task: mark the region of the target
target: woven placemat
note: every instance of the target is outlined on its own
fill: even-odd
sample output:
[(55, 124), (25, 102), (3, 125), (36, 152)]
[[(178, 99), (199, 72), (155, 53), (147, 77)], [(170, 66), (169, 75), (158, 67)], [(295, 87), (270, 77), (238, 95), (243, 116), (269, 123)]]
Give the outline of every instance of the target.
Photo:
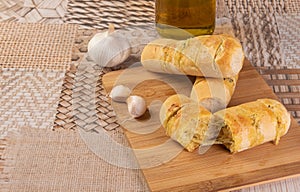
[(140, 0), (138, 1), (132, 0), (77, 0), (70, 0), (68, 6), (68, 10), (66, 16), (66, 22), (79, 24), (86, 28), (103, 29), (107, 28), (107, 23), (111, 23), (115, 25), (116, 28), (122, 28), (127, 26), (140, 25), (146, 25), (154, 22), (154, 7), (155, 1), (151, 0)]
[(6, 22), (10, 21), (26, 23), (42, 23), (63, 24), (63, 18), (66, 12), (67, 8), (68, 0), (54, 0), (56, 1), (50, 0), (0, 0), (0, 22)]
[(282, 52), (282, 56), (283, 66), (286, 66), (290, 68), (300, 68), (300, 12), (297, 14), (289, 14), (275, 15), (276, 20), (280, 38), (280, 47)]
[(240, 0), (230, 1), (232, 0), (225, 0), (231, 16), (236, 35), (242, 42), (246, 55), (254, 66), (263, 67), (261, 66), (269, 67), (271, 66), (278, 67), (300, 68), (300, 64), (296, 62), (289, 62), (291, 56), (295, 60), (299, 61), (300, 56), (296, 51), (299, 47), (299, 43), (300, 36), (297, 32), (300, 25), (297, 19), (300, 13), (300, 1), (257, 1), (257, 0), (249, 2)]
[(234, 14), (239, 13), (245, 14), (253, 11), (257, 13), (262, 12), (267, 12), (272, 13), (276, 12), (281, 14), (286, 13), (298, 13), (300, 12), (299, 1), (297, 0), (288, 0), (280, 1), (282, 0), (268, 1), (254, 0), (250, 1), (240, 0), (224, 0), (228, 6), (230, 14)]
[(263, 77), (269, 85), (273, 90), (274, 93), (279, 97), (281, 101), (291, 113), (291, 114), (298, 122), (300, 125), (300, 69), (291, 69), (283, 68), (277, 69), (271, 68), (267, 68), (263, 67), (265, 68), (258, 68), (259, 72), (261, 73)]
[(38, 69), (65, 70), (69, 68), (71, 59), (73, 45), (77, 29), (77, 25), (35, 24), (26, 24), (11, 22), (0, 23), (0, 68), (15, 68)]
[[(23, 163), (24, 159), (17, 160), (18, 155), (16, 146), (16, 142), (21, 134), (22, 130), (30, 127), (34, 131), (40, 129), (44, 131), (47, 130), (51, 130), (57, 109), (58, 104), (65, 72), (57, 71), (46, 71), (22, 69), (0, 69), (0, 119), (0, 185), (1, 191), (5, 189), (6, 184), (11, 181), (10, 175), (12, 174), (11, 170), (15, 169), (15, 162), (19, 161), (19, 162)], [(27, 143), (23, 143), (19, 145), (26, 144)], [(31, 156), (26, 158), (32, 158)]]
[[(61, 92), (62, 86), (66, 71), (69, 67), (71, 62), (71, 55), (77, 27), (73, 25), (55, 25), (33, 24), (21, 24), (9, 22), (5, 23), (0, 23), (0, 101), (0, 122), (0, 187), (1, 191), (6, 189), (7, 184), (13, 184), (12, 179), (19, 174), (12, 171), (16, 169), (16, 163), (22, 164), (26, 158), (30, 161), (33, 156), (25, 151), (19, 151), (20, 146), (28, 144), (25, 142), (17, 143), (25, 138), (22, 131), (29, 129), (33, 132), (44, 131), (50, 131), (53, 125)], [(31, 145), (33, 153), (36, 148)], [(12, 189), (9, 191), (20, 191), (21, 189), (17, 190)], [(32, 192), (37, 190), (28, 190)], [(30, 176), (25, 178), (31, 178)]]
[[(141, 0), (137, 1), (133, 0), (83, 0), (71, 0), (68, 5), (68, 10), (65, 17), (65, 21), (68, 23), (75, 23), (85, 28), (94, 29), (105, 29), (108, 27), (108, 23), (114, 24), (116, 28), (123, 28), (135, 26), (144, 26), (153, 25), (155, 16), (155, 9), (154, 11), (155, 4), (155, 0)], [(226, 10), (225, 1), (217, 1), (218, 5), (217, 18), (219, 18), (230, 15), (228, 14), (230, 13)]]
[(53, 129), (59, 129), (63, 128), (69, 130), (74, 130), (76, 126), (76, 124), (73, 117), (74, 116), (73, 111), (72, 100), (73, 88), (75, 81), (75, 77), (78, 65), (82, 61), (84, 57), (87, 52), (87, 45), (90, 39), (99, 31), (95, 30), (89, 30), (79, 29), (76, 36), (75, 40), (75, 44), (73, 48), (72, 55), (72, 63), (70, 69), (66, 72), (59, 103), (57, 110), (56, 119), (55, 118)]
[(55, 71), (47, 71), (33, 70), (31, 71), (23, 69), (0, 69), (0, 104), (1, 102), (0, 111), (0, 134), (0, 139), (4, 139), (8, 132), (12, 130), (19, 130), (25, 127), (39, 128), (44, 129), (51, 129), (55, 118), (56, 111), (60, 96), (63, 80), (65, 76), (65, 72)]
[(0, 21), (2, 22), (15, 21), (19, 19), (24, 11), (23, 7), (24, 3), (24, 0), (1, 0), (0, 3)]
[(257, 67), (278, 67), (283, 65), (282, 57), (282, 53), (280, 47), (280, 38), (277, 27), (275, 16), (275, 14), (261, 12), (257, 13), (251, 12), (249, 13), (239, 13), (235, 14), (233, 21), (233, 27), (234, 25), (236, 35), (240, 40), (243, 46), (245, 53), (249, 59), (252, 64)]

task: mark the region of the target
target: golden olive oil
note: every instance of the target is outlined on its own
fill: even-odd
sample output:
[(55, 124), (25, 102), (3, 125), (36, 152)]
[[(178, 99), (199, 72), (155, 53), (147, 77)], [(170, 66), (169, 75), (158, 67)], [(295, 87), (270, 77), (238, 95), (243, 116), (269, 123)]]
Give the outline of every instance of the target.
[(216, 8), (216, 0), (156, 0), (155, 6), (156, 16), (156, 28), (158, 32), (161, 36), (171, 38), (182, 39), (187, 38), (193, 36), (213, 34), (215, 26)]

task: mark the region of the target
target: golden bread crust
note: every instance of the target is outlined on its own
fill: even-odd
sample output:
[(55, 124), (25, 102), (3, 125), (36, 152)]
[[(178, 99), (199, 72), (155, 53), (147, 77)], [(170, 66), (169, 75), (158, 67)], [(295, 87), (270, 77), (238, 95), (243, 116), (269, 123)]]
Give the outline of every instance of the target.
[(191, 152), (197, 148), (203, 140), (208, 127), (209, 122), (212, 114), (207, 110), (203, 107), (194, 102), (186, 97), (181, 95), (175, 95), (168, 98), (164, 103), (162, 107), (160, 112), (160, 116), (161, 122), (166, 131), (166, 135), (170, 136), (174, 140), (181, 144), (185, 149)]
[(278, 144), (280, 138), (288, 132), (291, 122), (290, 115), (284, 106), (278, 101), (271, 99), (260, 99), (256, 101), (246, 103), (219, 111), (213, 114), (206, 109), (187, 97), (182, 95), (175, 95), (168, 98), (163, 105), (162, 109), (160, 112), (161, 121), (166, 131), (166, 134), (179, 143), (188, 151), (193, 151), (202, 144), (206, 145), (209, 142), (219, 133), (216, 143), (225, 145), (233, 154), (273, 140), (275, 144)]
[(216, 98), (224, 104), (224, 105), (220, 107), (226, 107), (230, 101), (233, 94), (235, 90), (238, 78), (238, 74), (237, 76), (227, 78), (219, 79), (211, 78), (197, 77), (192, 89), (190, 98), (200, 103), (204, 100), (214, 98)]
[(243, 104), (220, 111), (214, 114), (213, 116), (223, 120), (223, 126), (220, 134), (217, 140), (222, 143), (233, 153), (239, 152), (261, 144), (266, 142), (273, 141), (278, 144), (280, 137), (286, 134), (290, 126), (290, 116), (284, 106), (279, 102), (275, 100), (269, 99), (260, 99), (256, 101)]
[(231, 77), (237, 75), (243, 66), (244, 58), (242, 47), (238, 40), (227, 35), (210, 35), (208, 36), (201, 36), (181, 41), (169, 39), (158, 39), (145, 46), (141, 56), (141, 62), (146, 69), (156, 72), (176, 74), (184, 74), (194, 76), (217, 77)]

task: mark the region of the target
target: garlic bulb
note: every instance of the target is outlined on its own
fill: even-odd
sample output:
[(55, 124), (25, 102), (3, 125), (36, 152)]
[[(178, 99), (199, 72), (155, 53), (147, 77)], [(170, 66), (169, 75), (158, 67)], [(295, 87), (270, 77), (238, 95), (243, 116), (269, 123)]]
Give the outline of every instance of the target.
[(133, 95), (135, 96), (132, 96), (128, 97), (127, 101), (128, 109), (129, 112), (132, 117), (136, 118), (140, 117), (145, 113), (147, 109), (146, 102), (142, 97)]
[(110, 97), (111, 97), (113, 101), (120, 102), (126, 102), (127, 98), (129, 97), (131, 92), (130, 88), (127, 87), (123, 85), (118, 85), (114, 87), (110, 93)]
[(102, 40), (108, 36), (108, 35), (112, 32), (108, 30), (108, 31), (95, 34), (89, 42), (88, 45), (88, 52), (90, 52), (95, 45)]
[(101, 33), (96, 34), (90, 41), (88, 45), (88, 54), (92, 60), (98, 64), (103, 67), (113, 67), (122, 63), (123, 62), (130, 56), (131, 52), (131, 46), (128, 40), (114, 33), (114, 26), (110, 24), (109, 27), (108, 31)]

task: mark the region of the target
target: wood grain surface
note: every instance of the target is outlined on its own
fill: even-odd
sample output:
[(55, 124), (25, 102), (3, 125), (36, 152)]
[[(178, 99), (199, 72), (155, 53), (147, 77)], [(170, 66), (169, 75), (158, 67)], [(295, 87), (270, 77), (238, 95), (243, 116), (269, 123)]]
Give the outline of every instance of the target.
[[(167, 162), (163, 162), (158, 166), (150, 168), (141, 168), (150, 188), (153, 191), (224, 191), (242, 188), (300, 175), (300, 127), (292, 118), (292, 124), (290, 130), (281, 140), (277, 146), (270, 142), (236, 154), (230, 154), (222, 145), (213, 145), (204, 155), (199, 155), (197, 151), (190, 153), (183, 150), (173, 159)], [(258, 73), (252, 66), (249, 61), (245, 61), (235, 93), (229, 106), (233, 106), (261, 98), (268, 98), (277, 99), (276, 96)], [(130, 69), (126, 69), (126, 73), (131, 74), (124, 78), (123, 84), (129, 83), (131, 86), (137, 84), (134, 89), (133, 93), (144, 96), (149, 104), (154, 100), (164, 100), (169, 96), (176, 92), (172, 87), (161, 81), (163, 74), (154, 74), (159, 80), (152, 81), (150, 80), (140, 83), (135, 83), (138, 77), (144, 76), (144, 69), (140, 67)], [(165, 135), (162, 127), (147, 134), (140, 134), (134, 131), (125, 128), (125, 134), (133, 148), (138, 149), (145, 149), (162, 144), (170, 139)], [(102, 79), (105, 89), (109, 92), (115, 84), (120, 84), (120, 75), (124, 71), (114, 71), (105, 75)], [(178, 81), (179, 85), (183, 88), (188, 96), (190, 87), (188, 81)], [(153, 154), (145, 154), (145, 156), (137, 155), (138, 161), (142, 163)], [(137, 126), (136, 130), (151, 128), (151, 125), (143, 127)], [(173, 76), (175, 81), (179, 76)]]

